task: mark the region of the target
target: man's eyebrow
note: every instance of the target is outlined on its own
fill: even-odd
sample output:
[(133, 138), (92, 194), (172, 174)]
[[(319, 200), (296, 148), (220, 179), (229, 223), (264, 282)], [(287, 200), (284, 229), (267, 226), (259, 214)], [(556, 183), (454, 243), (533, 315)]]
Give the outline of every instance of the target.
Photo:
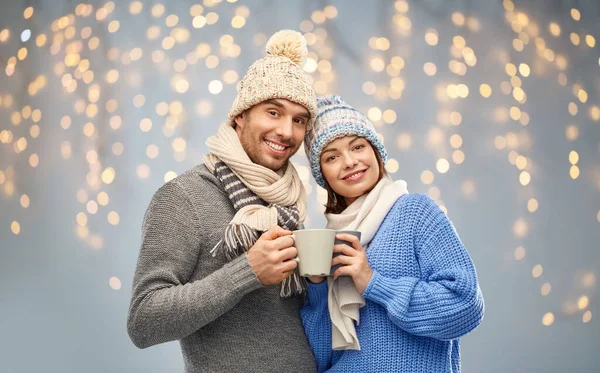
[[(270, 104), (278, 107), (284, 109), (285, 107), (283, 104), (275, 99), (270, 99), (265, 101), (261, 104), (268, 105)], [(297, 115), (305, 118), (308, 120), (311, 118), (310, 114), (306, 112), (303, 112)]]
[(266, 105), (271, 104), (278, 107), (283, 108), (284, 108), (284, 105), (278, 101), (274, 99), (270, 99), (265, 101), (262, 103)]
[(307, 120), (309, 120), (311, 118), (310, 114), (306, 112), (303, 112), (297, 115), (303, 117)]

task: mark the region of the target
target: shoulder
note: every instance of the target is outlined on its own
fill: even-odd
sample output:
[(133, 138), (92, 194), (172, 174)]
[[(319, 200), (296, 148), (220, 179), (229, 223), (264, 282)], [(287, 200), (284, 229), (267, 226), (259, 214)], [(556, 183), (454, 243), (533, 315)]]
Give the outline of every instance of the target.
[(218, 179), (212, 174), (204, 164), (200, 164), (180, 175), (174, 178), (171, 182), (175, 183), (181, 188), (186, 191), (194, 189), (198, 189), (198, 187), (203, 187), (220, 188), (220, 183)]
[(427, 217), (432, 215), (435, 216), (443, 212), (434, 200), (425, 194), (416, 193), (414, 194), (407, 194), (399, 198), (391, 209), (391, 213), (417, 219)]
[(398, 199), (390, 211), (386, 220), (390, 224), (396, 227), (402, 227), (402, 229), (407, 229), (415, 233), (426, 231), (442, 223), (447, 218), (446, 215), (432, 198), (424, 194), (414, 193), (416, 194), (406, 194)]
[(189, 205), (193, 205), (202, 200), (214, 200), (216, 196), (223, 194), (218, 179), (208, 170), (204, 164), (200, 164), (170, 180), (161, 186), (155, 193), (152, 199), (151, 205), (160, 204), (160, 205), (176, 203), (180, 204), (184, 203)]

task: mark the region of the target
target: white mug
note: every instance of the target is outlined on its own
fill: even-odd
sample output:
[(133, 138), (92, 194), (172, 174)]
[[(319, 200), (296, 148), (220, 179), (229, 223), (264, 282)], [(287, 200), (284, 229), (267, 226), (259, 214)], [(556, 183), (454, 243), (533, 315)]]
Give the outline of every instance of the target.
[(298, 263), (298, 267), (300, 275), (305, 277), (314, 276), (328, 276), (330, 272), (334, 246), (336, 231), (329, 229), (305, 229), (293, 231), (292, 237), (294, 240), (294, 245), (298, 251), (298, 255), (295, 259)]

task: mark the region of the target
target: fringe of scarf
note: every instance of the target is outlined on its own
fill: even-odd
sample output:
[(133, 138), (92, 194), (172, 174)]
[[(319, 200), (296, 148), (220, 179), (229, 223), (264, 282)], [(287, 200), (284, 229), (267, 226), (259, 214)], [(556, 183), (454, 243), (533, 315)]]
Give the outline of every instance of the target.
[[(259, 205), (267, 207), (274, 207), (277, 212), (277, 221), (278, 225), (287, 230), (293, 230), (297, 229), (299, 220), (299, 210), (294, 206), (281, 206), (274, 204), (270, 205), (260, 198), (248, 188), (242, 182), (224, 162), (218, 161), (215, 165), (214, 174), (221, 182), (236, 211), (244, 207), (252, 205)], [(211, 254), (215, 257), (219, 251), (230, 261), (242, 254), (255, 244), (262, 232), (253, 228), (246, 224), (232, 222), (226, 226), (223, 240), (211, 250)], [(280, 297), (289, 298), (293, 296), (303, 294), (306, 289), (306, 280), (300, 276), (297, 269), (281, 283)]]

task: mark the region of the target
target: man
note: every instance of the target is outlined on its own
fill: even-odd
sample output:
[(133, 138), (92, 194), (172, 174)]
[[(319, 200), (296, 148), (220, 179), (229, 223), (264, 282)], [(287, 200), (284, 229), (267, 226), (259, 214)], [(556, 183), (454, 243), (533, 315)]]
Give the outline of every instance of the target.
[(187, 372), (254, 372), (315, 371), (315, 361), (307, 341), (299, 315), (306, 284), (295, 270), (297, 251), (289, 234), (303, 224), (306, 214), (306, 200), (304, 188), (289, 158), (299, 149), (308, 126), (313, 124), (316, 111), (315, 93), (300, 66), (307, 54), (306, 43), (302, 35), (285, 29), (277, 33), (267, 42), (267, 56), (255, 62), (239, 84), (237, 97), (229, 113), (230, 120), (206, 141), (210, 151), (201, 164), (167, 183), (156, 192), (144, 217), (141, 249), (134, 278), (132, 299), (128, 317), (128, 332), (135, 345), (141, 348), (179, 339)]

